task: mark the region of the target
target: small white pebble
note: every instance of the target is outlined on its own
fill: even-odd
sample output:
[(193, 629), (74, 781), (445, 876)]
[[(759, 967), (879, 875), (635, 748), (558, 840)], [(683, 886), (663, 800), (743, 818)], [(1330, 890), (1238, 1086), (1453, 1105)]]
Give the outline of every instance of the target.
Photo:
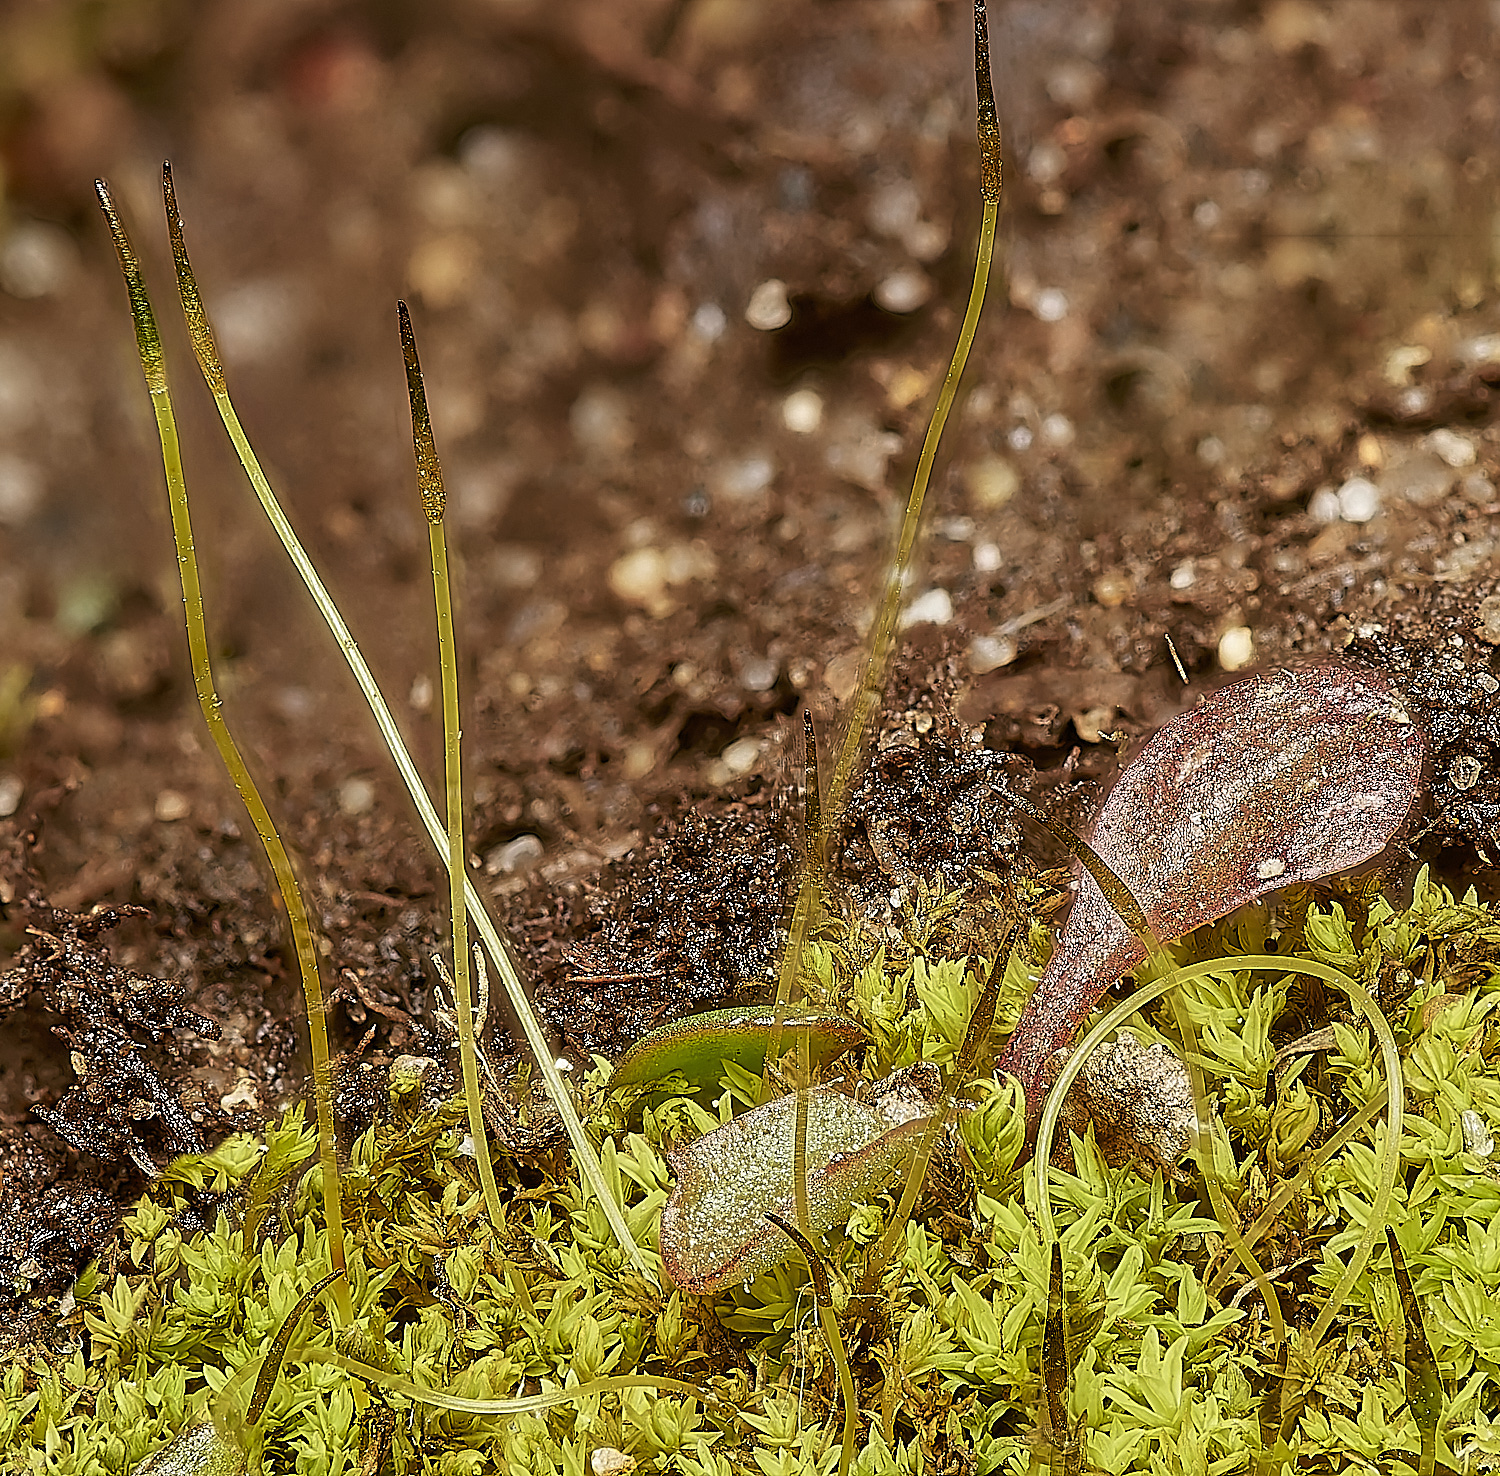
[(767, 657), (750, 657), (740, 665), (739, 677), (741, 685), (751, 691), (767, 691), (775, 684), (779, 671), (779, 663)]
[(1104, 84), (1104, 77), (1100, 69), (1084, 58), (1072, 57), (1059, 62), (1045, 77), (1045, 87), (1048, 95), (1053, 101), (1074, 112), (1084, 112), (1090, 108)]
[(1034, 147), (1028, 157), (1026, 168), (1029, 176), (1037, 183), (1044, 186), (1054, 183), (1066, 171), (1068, 157), (1062, 148), (1052, 142), (1042, 142)]
[(754, 767), (760, 756), (761, 750), (761, 740), (753, 737), (746, 737), (737, 740), (726, 747), (720, 757), (720, 762), (732, 777), (739, 777), (747, 773)]
[(919, 220), (907, 228), (900, 236), (901, 241), (910, 255), (920, 261), (933, 261), (940, 257), (948, 244), (949, 230), (938, 222)]
[(1067, 315), (1069, 310), (1069, 302), (1065, 293), (1059, 288), (1044, 288), (1036, 294), (1031, 304), (1034, 315), (1041, 321), (1047, 323), (1061, 322)]
[(824, 464), (839, 477), (872, 490), (882, 489), (885, 485), (888, 462), (903, 449), (901, 438), (893, 432), (881, 431), (873, 421), (858, 417), (846, 421), (838, 434), (825, 449)]
[(819, 430), (823, 417), (823, 399), (814, 389), (802, 389), (788, 395), (782, 404), (782, 421), (788, 430), (798, 434), (811, 434)]
[(1370, 522), (1380, 510), (1380, 492), (1376, 485), (1364, 477), (1354, 477), (1345, 482), (1337, 493), (1340, 516), (1344, 521), (1357, 524)]
[(877, 186), (872, 193), (866, 211), (866, 218), (873, 231), (889, 237), (899, 237), (920, 217), (922, 204), (921, 197), (914, 184), (908, 179), (896, 179)]
[(1211, 231), (1221, 223), (1223, 216), (1222, 209), (1212, 199), (1201, 201), (1194, 209), (1192, 218), (1195, 225), (1202, 230)]
[(569, 427), (574, 440), (581, 451), (589, 455), (608, 457), (621, 454), (633, 444), (635, 436), (627, 402), (619, 392), (610, 386), (596, 385), (584, 389), (569, 408)]
[(1067, 416), (1060, 413), (1053, 413), (1044, 418), (1041, 427), (1042, 438), (1051, 445), (1062, 446), (1070, 445), (1076, 436), (1073, 424)]
[(1106, 608), (1116, 608), (1124, 604), (1135, 592), (1135, 581), (1130, 572), (1122, 568), (1111, 568), (1104, 571), (1093, 583), (1091, 591), (1098, 604)]
[(1327, 525), (1340, 519), (1340, 505), (1338, 492), (1332, 486), (1324, 486), (1317, 489), (1309, 501), (1308, 508), (1309, 516), (1316, 522)]
[(700, 540), (670, 544), (664, 552), (665, 577), (668, 584), (677, 585), (712, 578), (717, 571), (717, 563), (707, 544)]
[(978, 572), (985, 573), (996, 572), (1001, 566), (1001, 552), (997, 544), (989, 541), (975, 545), (972, 556), (974, 569)]
[(1425, 385), (1415, 385), (1403, 391), (1397, 396), (1395, 408), (1398, 414), (1406, 418), (1415, 418), (1426, 414), (1433, 406), (1433, 391)]
[(1011, 637), (985, 635), (974, 637), (967, 650), (967, 664), (972, 674), (981, 675), (1011, 664), (1018, 655), (1018, 645)]
[(942, 519), (936, 525), (936, 531), (946, 540), (952, 542), (968, 542), (974, 535), (976, 526), (973, 518), (961, 515)]
[(1446, 428), (1438, 428), (1427, 437), (1427, 445), (1450, 467), (1458, 469), (1473, 465), (1476, 459), (1475, 446), (1469, 438)]
[(1285, 862), (1278, 858), (1268, 858), (1260, 863), (1257, 869), (1257, 876), (1259, 880), (1264, 881), (1272, 880), (1285, 874), (1287, 868)]
[(1458, 346), (1458, 356), (1471, 363), (1486, 363), (1500, 361), (1500, 334), (1489, 334), (1477, 336), (1465, 341)]
[(1029, 449), (1033, 443), (1033, 433), (1029, 427), (1022, 425), (1014, 427), (1008, 434), (1007, 440), (1012, 449), (1022, 451)]
[(170, 789), (164, 789), (157, 795), (154, 808), (155, 817), (159, 822), (172, 823), (185, 818), (190, 812), (190, 803), (187, 797), (180, 792)]
[(1392, 349), (1387, 356), (1384, 366), (1384, 375), (1388, 383), (1397, 387), (1411, 384), (1411, 371), (1429, 362), (1432, 356), (1431, 350), (1422, 345), (1403, 345)]
[(859, 651), (848, 651), (833, 658), (826, 664), (823, 676), (824, 683), (837, 702), (846, 702), (853, 693), (859, 678), (861, 660)]
[(614, 1447), (602, 1446), (594, 1449), (590, 1455), (590, 1468), (591, 1476), (623, 1476), (634, 1469), (636, 1462), (635, 1458)]
[(1484, 766), (1480, 760), (1471, 754), (1461, 754), (1452, 761), (1449, 771), (1449, 778), (1456, 790), (1463, 792), (1473, 788), (1483, 773)]
[(0, 818), (10, 818), (17, 810), (24, 792), (24, 784), (18, 775), (8, 774), (0, 774)]
[(554, 1062), (556, 1069), (560, 1072), (572, 1072), (574, 1069), (573, 1063), (566, 1058), (562, 1057), (557, 1057)]
[(514, 543), (502, 543), (495, 546), (487, 563), (487, 587), (508, 590), (521, 590), (533, 588), (540, 580), (544, 566), (541, 552), (536, 548)]
[(528, 144), (519, 133), (489, 124), (481, 124), (468, 129), (459, 140), (457, 148), (458, 162), (465, 171), (477, 177), (491, 181), (508, 182), (528, 165)]
[(625, 603), (648, 607), (658, 604), (663, 598), (666, 579), (666, 560), (661, 551), (653, 546), (632, 550), (616, 560), (609, 570), (608, 582), (612, 591)]
[(1234, 626), (1225, 631), (1218, 644), (1218, 660), (1221, 668), (1227, 671), (1238, 671), (1249, 665), (1254, 659), (1254, 641), (1252, 632), (1248, 626)]
[(1107, 704), (1096, 706), (1071, 715), (1076, 732), (1082, 742), (1093, 744), (1103, 742), (1116, 718), (1116, 707)]
[(905, 626), (927, 623), (943, 626), (953, 619), (953, 607), (950, 593), (942, 587), (934, 587), (915, 599), (904, 612), (901, 624)]
[[(438, 229), (417, 240), (407, 260), (407, 277), (415, 291), (431, 306), (440, 309), (455, 306), (470, 292), (480, 260), (480, 246), (471, 233), (461, 229)], [(437, 215), (442, 216), (449, 207), (438, 204)]]
[(715, 480), (715, 491), (730, 501), (738, 501), (750, 498), (767, 489), (774, 479), (775, 469), (773, 462), (768, 457), (751, 455), (728, 463), (719, 470)]
[(339, 802), (342, 812), (349, 816), (358, 816), (368, 813), (373, 807), (375, 799), (375, 787), (368, 778), (354, 776), (344, 781), (339, 790)]
[(885, 311), (897, 314), (911, 313), (923, 306), (931, 297), (934, 289), (931, 279), (917, 268), (905, 268), (889, 274), (878, 283), (873, 294), (875, 302)]
[(964, 468), (962, 476), (971, 501), (978, 508), (988, 511), (998, 508), (1010, 501), (1020, 487), (1021, 479), (1014, 466), (1004, 458), (992, 455), (982, 457)]
[(1492, 594), (1481, 601), (1477, 607), (1475, 624), (1476, 632), (1481, 640), (1490, 645), (1500, 645), (1500, 594)]
[(214, 323), (222, 358), (230, 365), (264, 362), (276, 355), (285, 353), (288, 340), (295, 338), (302, 324), (304, 305), (298, 292), (286, 282), (273, 278), (244, 281), (219, 294), (214, 313)]
[(409, 703), (413, 710), (419, 713), (425, 713), (431, 710), (434, 698), (434, 686), (430, 677), (425, 674), (420, 674), (413, 679), (409, 694)]
[(221, 1108), (228, 1112), (240, 1106), (258, 1110), (260, 1106), (257, 1088), (248, 1073), (243, 1073), (232, 1091), (221, 1096), (219, 1100)]
[(1472, 1109), (1465, 1109), (1459, 1115), (1464, 1151), (1486, 1159), (1495, 1153), (1495, 1140), (1482, 1117)]
[(1216, 466), (1222, 463), (1227, 455), (1227, 449), (1223, 441), (1216, 436), (1210, 435), (1200, 440), (1196, 447), (1196, 455), (1201, 462), (1209, 466)]
[(710, 343), (717, 341), (723, 334), (727, 326), (727, 318), (722, 308), (715, 302), (704, 302), (694, 311), (691, 322), (693, 331), (700, 339)]
[(313, 716), (318, 709), (318, 700), (313, 693), (304, 687), (296, 685), (288, 685), (275, 693), (272, 700), (277, 710), (284, 718), (294, 722), (306, 721)]
[(1461, 484), (1462, 495), (1468, 502), (1482, 506), (1493, 503), (1496, 498), (1496, 489), (1489, 477), (1482, 472), (1473, 472), (1463, 478)]
[(1190, 559), (1179, 564), (1172, 572), (1169, 579), (1170, 587), (1175, 590), (1183, 590), (1191, 588), (1196, 582), (1197, 576), (1194, 561)]
[(781, 328), (791, 321), (792, 313), (785, 283), (781, 279), (771, 278), (763, 281), (754, 289), (744, 313), (746, 322), (752, 327), (760, 331), (773, 331)]
[(519, 874), (530, 870), (544, 854), (544, 847), (540, 838), (534, 834), (524, 833), (492, 849), (485, 857), (485, 873), (490, 876)]
[(636, 743), (630, 745), (626, 750), (623, 763), (623, 776), (630, 781), (639, 780), (651, 773), (656, 764), (657, 756), (651, 745), (646, 743)]

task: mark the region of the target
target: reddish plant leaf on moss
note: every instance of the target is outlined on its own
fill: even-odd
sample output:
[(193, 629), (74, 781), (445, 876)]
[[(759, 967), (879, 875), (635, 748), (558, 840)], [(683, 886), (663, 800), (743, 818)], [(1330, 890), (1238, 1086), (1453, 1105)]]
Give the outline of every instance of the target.
[[(1327, 661), (1267, 671), (1223, 687), (1161, 729), (1125, 769), (1097, 815), (1090, 844), (1135, 898), (1157, 938), (1170, 941), (1271, 891), (1354, 868), (1383, 852), (1419, 807), (1425, 788), (1429, 741), (1393, 683), (1382, 674), (1345, 662)], [(999, 1064), (1023, 1081), (1033, 1128), (1051, 1075), (1049, 1065), (1109, 987), (1144, 958), (1146, 950), (1086, 871), (1066, 926)]]

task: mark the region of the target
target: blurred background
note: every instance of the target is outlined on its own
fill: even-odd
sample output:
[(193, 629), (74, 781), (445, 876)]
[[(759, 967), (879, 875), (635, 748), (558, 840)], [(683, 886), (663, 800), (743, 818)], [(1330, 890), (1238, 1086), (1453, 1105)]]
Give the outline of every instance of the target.
[[(411, 301), (451, 495), (462, 604), (474, 866), (553, 983), (616, 873), (694, 806), (760, 860), (772, 918), (777, 861), (753, 828), (778, 775), (770, 735), (806, 701), (827, 719), (848, 693), (888, 542), (967, 291), (977, 219), (970, 6), (951, 0), (438, 0), (419, 5), (280, 0), (8, 0), (0, 24), (0, 813), (14, 829), (6, 902), (34, 876), (59, 906), (140, 901), (153, 915), (124, 945), (142, 967), (188, 975), (247, 1062), (293, 1011), (272, 902), (192, 702), (157, 449), (116, 267), (90, 188), (107, 176), (146, 263), (171, 357), (223, 691), (313, 884), (334, 972), (382, 998), (409, 998), (444, 927), (442, 892), (351, 687), (254, 509), (177, 324), (159, 190), (160, 162), (172, 159), (188, 237), (243, 421), (428, 766), (440, 756), (424, 527), (416, 500), (393, 302)], [(1491, 570), (1500, 523), (1497, 475), (1500, 9), (1494, 0), (996, 0), (991, 25), (1008, 165), (997, 279), (934, 489), (933, 524), (890, 722), (1105, 770), (1115, 736), (1142, 732), (1183, 701), (1163, 635), (1196, 678), (1339, 644), (1362, 610)], [(47, 1089), (46, 1040), (0, 1076), (13, 1106)]]

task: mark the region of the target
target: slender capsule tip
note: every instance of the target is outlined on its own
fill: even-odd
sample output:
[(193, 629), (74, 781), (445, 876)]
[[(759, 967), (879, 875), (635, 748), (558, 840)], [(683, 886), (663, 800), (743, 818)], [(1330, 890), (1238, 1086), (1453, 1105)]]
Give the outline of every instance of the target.
[(414, 453), (417, 467), (419, 492), (425, 514), (432, 525), (441, 524), (445, 513), (446, 496), (432, 431), (423, 378), (410, 314), (406, 302), (397, 300), (398, 318), (407, 377), (412, 424)]
[(977, 98), (977, 131), (981, 157), (980, 178), (982, 195), (986, 202), (997, 204), (1001, 197), (1002, 173), (1002, 156), (1001, 137), (990, 66), (987, 14), (985, 0), (975, 0), (975, 71)]
[(131, 307), (139, 357), (149, 392), (154, 396), (165, 395), (167, 388), (164, 358), (154, 315), (136, 255), (105, 181), (98, 178), (95, 182), (96, 193), (116, 250)]
[(187, 249), (170, 160), (164, 160), (162, 168), (163, 202), (178, 284), (179, 298), (193, 348), (210, 391), (217, 397), (227, 395), (227, 386), (212, 327), (198, 287)]

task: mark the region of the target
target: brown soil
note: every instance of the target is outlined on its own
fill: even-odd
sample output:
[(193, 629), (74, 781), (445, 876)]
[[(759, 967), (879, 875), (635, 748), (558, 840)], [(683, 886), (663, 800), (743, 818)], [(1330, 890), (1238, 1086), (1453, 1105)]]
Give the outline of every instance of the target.
[[(429, 959), (445, 938), (444, 888), (350, 683), (244, 489), (173, 317), (155, 171), (167, 155), (242, 417), (428, 769), (441, 758), (424, 530), (414, 491), (393, 300), (413, 301), (459, 540), (473, 859), (572, 1050), (611, 1049), (682, 1000), (707, 1000), (765, 973), (789, 857), (776, 735), (804, 703), (828, 726), (850, 684), (893, 525), (964, 299), (977, 220), (968, 7), (936, 0), (441, 2), (424, 6), (56, 3), (0, 15), (0, 134), (7, 190), (0, 262), (0, 797), (14, 824), (0, 950), (20, 947), (31, 880), (55, 908), (141, 904), (110, 945), (120, 965), (187, 982), (187, 1002), (222, 1033), (179, 1040), (189, 1068), (232, 1106), (271, 1108), (295, 1088), (298, 1000), (269, 883), (192, 701), (157, 453), (115, 266), (87, 186), (108, 176), (151, 271), (175, 372), (223, 694), (315, 898), (343, 1050), (436, 1051)], [(1471, 677), (1491, 673), (1500, 620), (1477, 609), (1500, 529), (1500, 321), (1494, 222), (1500, 30), (1484, 5), (1238, 0), (996, 4), (994, 46), (1008, 161), (999, 274), (938, 474), (920, 608), (939, 618), (909, 632), (885, 720), (896, 751), (939, 739), (1107, 775), (1115, 750), (1186, 703), (1165, 637), (1197, 683), (1230, 666), (1340, 648), (1356, 628), (1377, 660), (1386, 626), (1415, 671), (1433, 590)], [(74, 1081), (50, 1018), (30, 1004), (9, 1015), (0, 1062), (0, 1118), (43, 1180), (58, 1170), (57, 1142), (29, 1116)], [(929, 795), (922, 760), (892, 758), (860, 866), (902, 870), (896, 783)], [(1453, 743), (1439, 767), (1500, 753), (1488, 690), (1458, 683)], [(767, 281), (785, 283), (791, 323), (761, 332), (744, 315)], [(1497, 811), (1474, 806), (1458, 837), (1483, 846)]]

